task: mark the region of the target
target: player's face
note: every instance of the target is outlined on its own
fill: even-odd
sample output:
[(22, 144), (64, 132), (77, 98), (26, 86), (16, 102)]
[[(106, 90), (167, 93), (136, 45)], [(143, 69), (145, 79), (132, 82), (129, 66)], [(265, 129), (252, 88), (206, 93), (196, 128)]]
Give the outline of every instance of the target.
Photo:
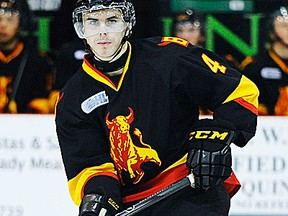
[(275, 19), (274, 24), (274, 26), (275, 32), (282, 41), (286, 44), (288, 44), (288, 19), (287, 17), (279, 16)]
[(0, 44), (3, 45), (9, 44), (9, 42), (13, 40), (15, 37), (19, 29), (19, 16), (17, 13), (11, 12), (5, 12), (0, 14)]
[(123, 38), (125, 34), (127, 27), (127, 23), (123, 19), (121, 11), (117, 10), (102, 10), (84, 14), (84, 31), (85, 37), (93, 52), (99, 59), (106, 61), (110, 60), (115, 53), (118, 49), (121, 44)]
[(176, 29), (175, 35), (178, 37), (179, 37), (186, 40), (192, 44), (194, 45), (198, 45), (198, 44), (203, 37), (202, 37), (200, 29), (197, 25), (190, 22), (183, 22), (185, 23), (181, 23), (177, 24)]

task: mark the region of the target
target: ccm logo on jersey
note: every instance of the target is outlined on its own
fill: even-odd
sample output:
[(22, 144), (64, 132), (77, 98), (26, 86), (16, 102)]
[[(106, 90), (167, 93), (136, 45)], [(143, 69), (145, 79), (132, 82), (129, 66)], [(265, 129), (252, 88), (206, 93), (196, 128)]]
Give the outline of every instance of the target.
[(84, 101), (83, 101), (81, 105), (81, 109), (87, 114), (91, 113), (93, 110), (102, 105), (109, 103), (109, 101), (108, 97), (105, 92), (106, 91), (102, 91), (90, 97)]
[(196, 139), (208, 139), (215, 140), (213, 139), (226, 140), (224, 139), (228, 136), (229, 132), (224, 132), (204, 130), (200, 130), (198, 131), (194, 131), (189, 134), (189, 140)]

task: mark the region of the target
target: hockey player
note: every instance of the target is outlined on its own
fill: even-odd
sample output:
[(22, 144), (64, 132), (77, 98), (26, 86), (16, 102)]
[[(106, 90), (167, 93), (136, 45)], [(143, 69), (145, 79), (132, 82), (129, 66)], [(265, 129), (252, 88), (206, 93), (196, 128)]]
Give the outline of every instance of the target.
[(33, 41), (32, 32), (33, 21), (32, 14), (25, 0), (0, 0), (0, 113), (50, 113), (48, 106), (48, 96), (50, 88), (48, 77), (52, 76), (52, 66), (46, 56), (40, 54)]
[(187, 9), (185, 10), (180, 12), (175, 15), (173, 22), (173, 32), (176, 37), (182, 38), (188, 41), (192, 44), (203, 48), (205, 47), (206, 37), (206, 33), (205, 18), (204, 14), (201, 13), (193, 9)]
[(282, 6), (279, 10), (276, 11), (269, 16), (267, 32), (268, 39), (266, 49), (253, 58), (248, 57), (243, 61), (242, 65), (244, 68), (243, 74), (250, 78), (258, 87), (260, 92), (259, 103), (259, 115), (288, 115), (288, 12), (286, 7)]
[[(174, 16), (173, 23), (173, 34), (177, 37), (184, 39), (188, 41), (193, 45), (198, 46), (204, 48), (206, 47), (206, 14), (200, 11), (195, 10), (195, 9), (190, 8), (179, 12)], [(231, 54), (227, 53), (228, 54), (223, 55), (223, 56), (230, 65), (236, 68), (239, 68), (239, 63), (237, 59)]]
[[(195, 47), (183, 39), (172, 37), (159, 37), (129, 41), (135, 21), (134, 7), (129, 0), (79, 0), (73, 13), (73, 22), (78, 36), (85, 41), (91, 53), (85, 56), (82, 67), (65, 85), (59, 96), (56, 109), (56, 120), (57, 132), (71, 196), (76, 205), (80, 205), (79, 216), (113, 215), (150, 195), (187, 176), (191, 171), (194, 175), (196, 188), (188, 187), (136, 214), (146, 216), (178, 216), (228, 215), (230, 205), (228, 193), (223, 182), (233, 177), (231, 167), (231, 153), (230, 144), (243, 147), (255, 134), (257, 119), (258, 89), (250, 80), (233, 69), (228, 64), (215, 54), (199, 47)], [(213, 110), (213, 119), (199, 119), (199, 105)]]

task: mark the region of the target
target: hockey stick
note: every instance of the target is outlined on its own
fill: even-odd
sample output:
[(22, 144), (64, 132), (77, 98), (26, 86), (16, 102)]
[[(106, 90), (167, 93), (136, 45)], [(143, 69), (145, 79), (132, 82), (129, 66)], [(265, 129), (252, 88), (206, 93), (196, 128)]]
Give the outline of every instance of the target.
[(195, 189), (195, 185), (194, 178), (193, 174), (189, 174), (189, 175), (182, 179), (174, 183), (160, 191), (142, 200), (123, 211), (115, 215), (116, 216), (131, 216), (143, 210), (171, 195), (175, 193), (188, 186), (190, 186)]

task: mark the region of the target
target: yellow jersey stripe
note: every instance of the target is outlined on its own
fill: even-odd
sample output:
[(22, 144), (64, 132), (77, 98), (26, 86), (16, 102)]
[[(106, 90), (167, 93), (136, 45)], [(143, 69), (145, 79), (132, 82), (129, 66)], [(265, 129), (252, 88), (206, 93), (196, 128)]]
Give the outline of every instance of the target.
[(100, 175), (110, 176), (116, 178), (118, 181), (117, 173), (114, 167), (113, 163), (106, 163), (99, 166), (90, 167), (83, 170), (75, 177), (74, 178), (69, 180), (68, 183), (68, 187), (70, 195), (74, 203), (79, 206), (81, 203), (82, 198), (84, 195), (84, 188), (89, 179), (93, 177), (102, 174)]

